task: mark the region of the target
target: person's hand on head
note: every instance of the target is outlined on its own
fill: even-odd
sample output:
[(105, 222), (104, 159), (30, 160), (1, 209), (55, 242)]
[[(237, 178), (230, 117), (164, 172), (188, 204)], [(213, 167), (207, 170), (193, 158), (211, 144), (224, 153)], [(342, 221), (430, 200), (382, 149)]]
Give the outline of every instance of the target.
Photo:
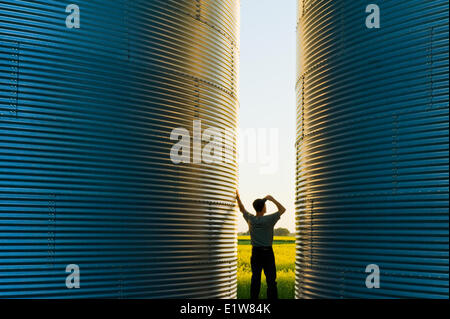
[(267, 195), (265, 198), (266, 200), (273, 201), (273, 197), (271, 195)]

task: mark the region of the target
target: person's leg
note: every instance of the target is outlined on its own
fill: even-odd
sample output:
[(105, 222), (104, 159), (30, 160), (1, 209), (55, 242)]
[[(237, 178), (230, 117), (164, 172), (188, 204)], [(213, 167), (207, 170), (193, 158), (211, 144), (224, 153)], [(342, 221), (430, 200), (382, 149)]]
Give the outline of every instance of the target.
[(264, 272), (266, 277), (267, 287), (267, 298), (270, 299), (277, 299), (278, 297), (277, 285), (276, 278), (276, 268), (275, 259), (274, 255), (273, 250), (266, 252), (264, 257)]
[(252, 273), (251, 282), (250, 293), (251, 299), (258, 299), (259, 297), (261, 282), (261, 278), (262, 264), (261, 259), (258, 252), (252, 251), (251, 261), (251, 265)]

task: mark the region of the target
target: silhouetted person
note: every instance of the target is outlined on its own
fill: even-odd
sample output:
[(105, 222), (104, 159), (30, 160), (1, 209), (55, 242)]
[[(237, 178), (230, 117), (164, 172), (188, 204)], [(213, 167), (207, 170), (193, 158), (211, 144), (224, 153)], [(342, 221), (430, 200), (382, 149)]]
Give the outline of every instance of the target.
[[(244, 218), (248, 223), (252, 246), (251, 267), (252, 271), (251, 286), (251, 299), (258, 299), (261, 285), (261, 273), (264, 269), (267, 283), (267, 299), (277, 299), (278, 295), (276, 279), (276, 267), (274, 253), (272, 248), (273, 236), (273, 230), (276, 223), (280, 217), (286, 210), (279, 202), (269, 195), (262, 199), (257, 199), (253, 202), (253, 206), (256, 212), (256, 216), (249, 213), (245, 208), (240, 199), (238, 192), (236, 190), (236, 196), (239, 208)], [(267, 200), (271, 201), (277, 206), (278, 212), (269, 215), (265, 215), (266, 211), (266, 206), (265, 204)]]

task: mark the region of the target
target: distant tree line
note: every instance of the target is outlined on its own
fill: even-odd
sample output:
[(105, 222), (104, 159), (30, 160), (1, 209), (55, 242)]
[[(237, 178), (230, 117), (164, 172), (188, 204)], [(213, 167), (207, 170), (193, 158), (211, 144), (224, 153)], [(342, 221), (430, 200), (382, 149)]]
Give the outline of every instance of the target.
[[(291, 235), (290, 231), (286, 228), (279, 227), (281, 228), (275, 228), (274, 231), (274, 236), (289, 236)], [(242, 232), (238, 234), (240, 235), (250, 235), (249, 231), (245, 232)]]

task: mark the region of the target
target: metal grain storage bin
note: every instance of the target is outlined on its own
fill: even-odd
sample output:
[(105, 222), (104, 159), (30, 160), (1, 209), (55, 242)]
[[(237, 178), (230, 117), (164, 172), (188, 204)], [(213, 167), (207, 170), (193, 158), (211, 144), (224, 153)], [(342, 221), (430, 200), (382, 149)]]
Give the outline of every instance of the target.
[[(298, 57), (296, 92), (297, 96), (297, 128), (296, 221), (297, 243), (296, 270), (296, 298), (400, 298), (416, 297), (449, 298), (449, 194), (448, 65), (448, 0), (426, 1), (396, 0), (370, 2), (379, 5), (381, 16), (380, 29), (366, 27), (366, 4), (359, 1), (298, 1), (298, 23), (297, 27)], [(380, 288), (366, 288), (366, 267), (370, 264), (377, 264), (380, 270)]]
[[(237, 124), (238, 94), (238, 62), (239, 0), (163, 0), (77, 1), (80, 11), (80, 28), (66, 28), (66, 8), (70, 1), (25, 1), (7, 0), (0, 3), (0, 297), (67, 297), (232, 298), (236, 296), (236, 222), (234, 195), (237, 179), (237, 162), (212, 164), (174, 164), (170, 158), (172, 129), (185, 128), (192, 134), (193, 120), (201, 120), (202, 128), (235, 129)], [(65, 285), (67, 264), (77, 264), (80, 268), (80, 288), (68, 289)]]

